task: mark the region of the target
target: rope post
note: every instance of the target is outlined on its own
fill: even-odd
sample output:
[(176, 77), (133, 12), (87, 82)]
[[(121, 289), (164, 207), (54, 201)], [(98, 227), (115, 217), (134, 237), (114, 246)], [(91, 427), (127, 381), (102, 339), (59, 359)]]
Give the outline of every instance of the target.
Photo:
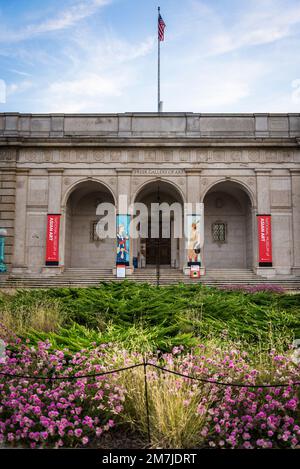
[(147, 425), (148, 443), (149, 447), (151, 446), (151, 442), (150, 423), (149, 403), (148, 392), (147, 373), (146, 374), (147, 368), (147, 362), (145, 356), (143, 356), (144, 377), (144, 383), (145, 399), (146, 411)]

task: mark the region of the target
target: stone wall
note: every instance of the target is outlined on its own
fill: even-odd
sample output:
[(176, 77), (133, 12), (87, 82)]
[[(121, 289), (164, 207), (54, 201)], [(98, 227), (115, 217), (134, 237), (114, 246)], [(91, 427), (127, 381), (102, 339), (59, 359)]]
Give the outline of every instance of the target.
[[(231, 195), (226, 193), (217, 191), (209, 194), (205, 197), (204, 204), (205, 235), (204, 258), (206, 268), (222, 269), (227, 268), (248, 268), (253, 266), (247, 264), (247, 252), (252, 252), (252, 247), (250, 239), (247, 235), (247, 219), (248, 213), (246, 204), (242, 197), (239, 200)], [(226, 239), (224, 243), (214, 242), (212, 234), (212, 225), (217, 222), (226, 224)]]
[(16, 180), (16, 165), (17, 153), (16, 149), (6, 148), (2, 150), (0, 146), (0, 228), (5, 228), (7, 231), (7, 236), (5, 244), (5, 261), (9, 270), (11, 267), (13, 250), (15, 226), (14, 227), (15, 211), (15, 202)]
[(68, 231), (65, 242), (68, 250), (70, 250), (68, 263), (66, 258), (65, 266), (69, 267), (114, 268), (116, 239), (105, 239), (96, 241), (91, 239), (91, 223), (97, 220), (96, 211), (97, 203), (104, 202), (110, 200), (101, 193), (93, 192), (81, 198), (77, 204), (71, 207), (72, 212), (71, 219), (71, 227)]
[(98, 114), (82, 115), (78, 114), (72, 115), (49, 115), (9, 113), (2, 113), (0, 117), (0, 136), (7, 137), (23, 137), (28, 139), (36, 137), (58, 139), (62, 138), (107, 137), (127, 138), (134, 137), (162, 137), (206, 138), (213, 138), (217, 137), (226, 138), (238, 137), (249, 138), (283, 138), (300, 137), (300, 119), (299, 114), (208, 114), (186, 113), (165, 113), (161, 114), (153, 113)]
[[(7, 263), (12, 264), (15, 272), (40, 272), (44, 264), (46, 219), (47, 213), (62, 213), (60, 250), (62, 265), (76, 265), (82, 262), (75, 257), (68, 240), (81, 234), (68, 208), (70, 197), (81, 184), (90, 185), (100, 184), (110, 192), (113, 201), (117, 201), (119, 194), (126, 194), (132, 203), (145, 186), (159, 181), (169, 183), (183, 201), (202, 202), (210, 190), (218, 184), (228, 182), (235, 183), (248, 198), (251, 204), (241, 213), (227, 213), (230, 235), (235, 234), (236, 249), (240, 249), (240, 267), (257, 266), (257, 246), (256, 213), (272, 213), (274, 266), (277, 273), (300, 273), (300, 114), (274, 114), (212, 115), (187, 113), (86, 115), (29, 115), (14, 113), (0, 114), (0, 225), (9, 230), (6, 249)], [(230, 265), (233, 245), (220, 248), (223, 254), (222, 263), (225, 267)], [(206, 257), (212, 248), (209, 244), (210, 214), (206, 212)], [(88, 257), (93, 264), (93, 251), (85, 236), (81, 243)], [(114, 249), (112, 244), (106, 251), (109, 258)]]

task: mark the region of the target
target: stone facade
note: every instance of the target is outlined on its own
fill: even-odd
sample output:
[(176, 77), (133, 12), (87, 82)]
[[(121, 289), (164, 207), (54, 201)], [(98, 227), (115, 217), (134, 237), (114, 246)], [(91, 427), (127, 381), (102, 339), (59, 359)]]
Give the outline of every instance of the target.
[[(66, 267), (94, 267), (100, 264), (114, 267), (114, 243), (110, 241), (94, 241), (91, 237), (92, 224), (95, 218), (94, 208), (99, 200), (117, 203), (119, 194), (126, 194), (131, 202), (149, 198), (159, 182), (165, 199), (183, 202), (204, 202), (205, 243), (204, 248), (204, 264), (209, 268), (251, 268), (259, 273), (256, 214), (272, 214), (273, 274), (300, 274), (300, 114), (243, 114), (239, 115), (172, 113), (149, 113), (98, 115), (37, 115), (6, 113), (0, 115), (0, 227), (8, 230), (5, 255), (9, 270), (16, 273), (35, 273), (44, 271), (47, 213), (61, 214), (59, 272)], [(171, 240), (170, 264), (183, 268), (185, 263), (183, 241)], [(225, 223), (227, 231), (226, 243), (215, 243), (212, 236), (213, 222)], [(132, 255), (138, 256), (140, 248), (139, 242), (132, 242)]]

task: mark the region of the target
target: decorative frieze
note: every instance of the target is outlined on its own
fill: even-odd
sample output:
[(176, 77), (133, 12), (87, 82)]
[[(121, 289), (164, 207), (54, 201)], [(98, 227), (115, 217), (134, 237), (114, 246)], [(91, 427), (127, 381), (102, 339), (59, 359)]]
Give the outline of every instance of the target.
[(0, 149), (0, 162), (11, 162), (16, 160), (16, 150), (10, 149)]
[[(37, 164), (48, 163), (58, 164), (59, 163), (69, 163), (73, 164), (80, 163), (126, 164), (143, 163), (189, 163), (193, 164), (208, 163), (217, 163), (243, 165), (250, 163), (287, 163), (300, 162), (300, 151), (284, 149), (280, 150), (266, 149), (225, 149), (199, 149), (184, 149), (180, 150), (164, 149), (155, 149), (147, 150), (143, 149), (125, 150), (93, 149), (61, 149), (56, 150), (50, 149), (21, 149), (19, 159), (19, 163), (33, 163)], [(0, 159), (3, 161), (10, 161), (15, 155), (8, 150), (0, 150)]]

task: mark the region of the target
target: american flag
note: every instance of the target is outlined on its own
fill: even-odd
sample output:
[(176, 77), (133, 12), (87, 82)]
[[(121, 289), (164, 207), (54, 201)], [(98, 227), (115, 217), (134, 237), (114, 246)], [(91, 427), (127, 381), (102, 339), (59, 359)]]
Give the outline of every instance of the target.
[(159, 13), (158, 20), (158, 37), (159, 41), (164, 41), (164, 31), (166, 26), (160, 14)]

